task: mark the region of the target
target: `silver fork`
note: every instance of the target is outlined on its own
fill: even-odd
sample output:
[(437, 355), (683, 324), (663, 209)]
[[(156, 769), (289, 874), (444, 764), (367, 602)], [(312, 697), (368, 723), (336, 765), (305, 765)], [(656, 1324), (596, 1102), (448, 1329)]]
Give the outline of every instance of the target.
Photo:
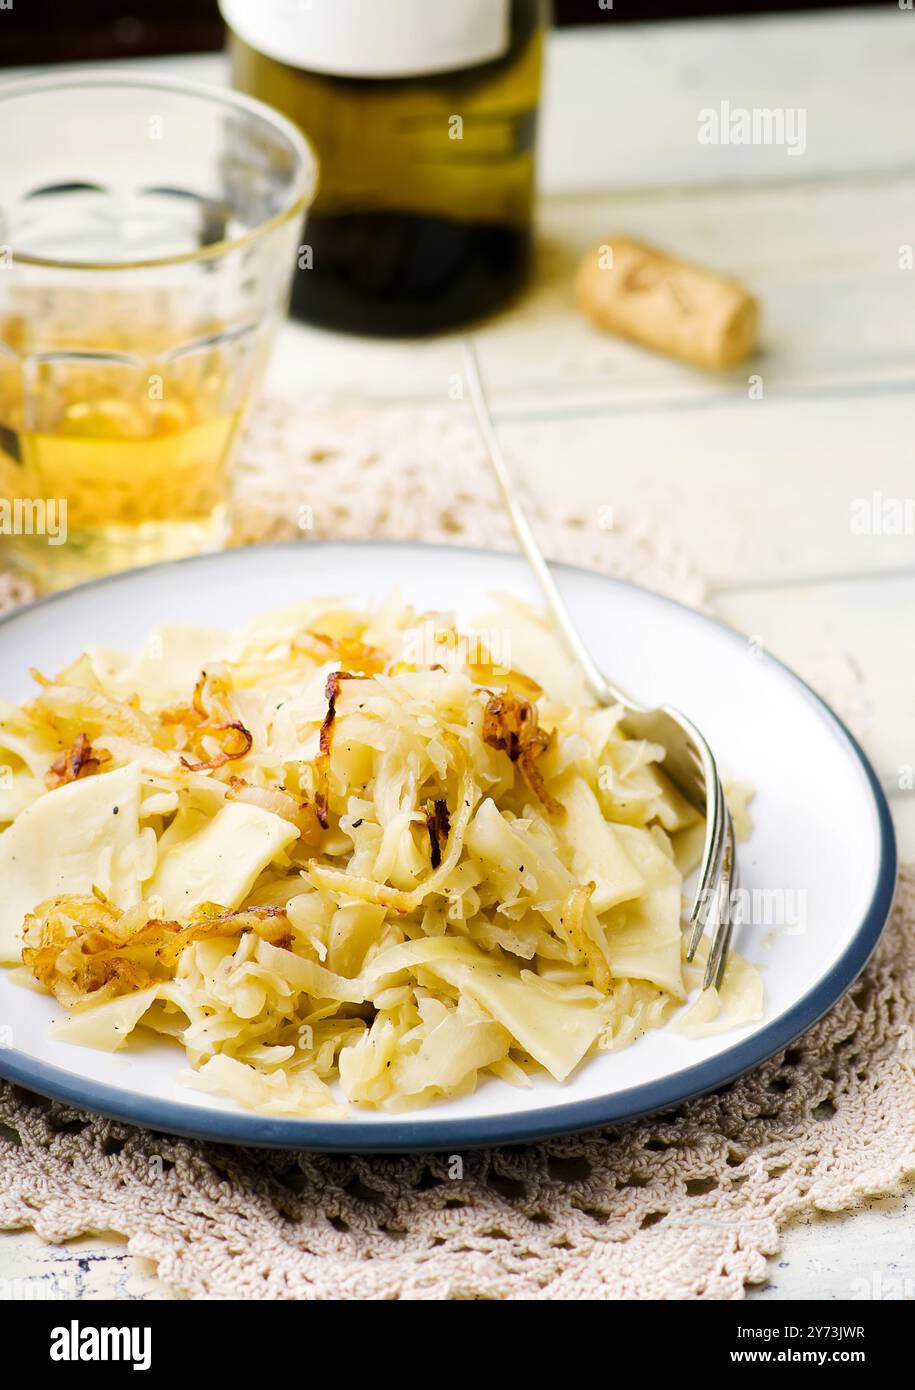
[(697, 888), (688, 923), (687, 960), (692, 961), (707, 927), (711, 929), (711, 941), (702, 989), (721, 985), (733, 931), (732, 892), (737, 888), (738, 870), (734, 828), (712, 750), (701, 732), (684, 714), (669, 706), (647, 708), (607, 680), (595, 664), (573, 622), (523, 508), (496, 434), (473, 344), (464, 339), (465, 368), (472, 403), (485, 447), (520, 545), (534, 573), (556, 625), (571, 654), (580, 665), (592, 695), (599, 704), (623, 707), (622, 727), (628, 735), (660, 744), (665, 750), (663, 768), (674, 785), (706, 819), (706, 834)]

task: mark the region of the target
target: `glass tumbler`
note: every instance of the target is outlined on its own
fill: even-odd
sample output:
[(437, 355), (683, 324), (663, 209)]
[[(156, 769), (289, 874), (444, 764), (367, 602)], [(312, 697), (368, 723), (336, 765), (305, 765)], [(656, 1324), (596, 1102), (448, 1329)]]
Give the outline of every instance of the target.
[(297, 128), (266, 106), (229, 91), (131, 77), (83, 76), (16, 82), (0, 88), (0, 562), (10, 561), (42, 589), (57, 588), (103, 573), (219, 547), (226, 538), (233, 443), (286, 307), (302, 223), (316, 180), (316, 162)]

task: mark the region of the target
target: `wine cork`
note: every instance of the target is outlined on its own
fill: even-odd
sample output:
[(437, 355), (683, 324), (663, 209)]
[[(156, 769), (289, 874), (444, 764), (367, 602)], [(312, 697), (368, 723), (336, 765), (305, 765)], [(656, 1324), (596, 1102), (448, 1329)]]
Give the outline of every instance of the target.
[(580, 264), (575, 281), (576, 296), (582, 309), (602, 328), (654, 350), (705, 368), (728, 368), (744, 360), (755, 348), (759, 313), (756, 299), (739, 283), (628, 238), (613, 238), (590, 250)]

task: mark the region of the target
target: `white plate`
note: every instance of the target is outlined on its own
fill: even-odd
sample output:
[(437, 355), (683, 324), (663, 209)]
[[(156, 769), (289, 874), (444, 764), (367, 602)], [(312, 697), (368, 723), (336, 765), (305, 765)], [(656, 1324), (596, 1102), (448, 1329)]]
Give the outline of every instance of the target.
[[(764, 1020), (755, 1025), (697, 1042), (665, 1029), (648, 1034), (626, 1051), (589, 1058), (565, 1086), (544, 1077), (528, 1091), (487, 1079), (474, 1094), (403, 1116), (367, 1112), (336, 1122), (262, 1117), (177, 1085), (177, 1075), (186, 1065), (181, 1049), (164, 1041), (132, 1042), (124, 1053), (108, 1054), (53, 1041), (47, 1036), (56, 1002), (15, 986), (0, 969), (0, 1019), (14, 1045), (0, 1049), (0, 1073), (39, 1092), (134, 1123), (181, 1134), (238, 1143), (345, 1150), (450, 1148), (533, 1139), (634, 1118), (721, 1086), (790, 1043), (846, 992), (873, 950), (890, 910), (895, 878), (895, 842), (886, 802), (866, 758), (837, 718), (797, 677), (730, 629), (664, 598), (583, 570), (559, 566), (562, 589), (600, 665), (648, 702), (673, 702), (705, 731), (725, 771), (755, 785), (753, 838), (741, 848), (742, 882), (763, 921), (740, 927), (738, 948), (763, 968), (766, 996)], [(239, 550), (134, 572), (75, 589), (19, 611), (0, 622), (0, 698), (20, 701), (30, 693), (29, 667), (56, 671), (91, 642), (133, 649), (156, 623), (179, 621), (228, 627), (302, 595), (345, 594), (367, 601), (397, 588), (407, 601), (455, 610), (466, 619), (484, 613), (494, 592), (510, 592), (536, 603), (536, 588), (521, 560), (488, 552), (409, 545), (305, 543)]]

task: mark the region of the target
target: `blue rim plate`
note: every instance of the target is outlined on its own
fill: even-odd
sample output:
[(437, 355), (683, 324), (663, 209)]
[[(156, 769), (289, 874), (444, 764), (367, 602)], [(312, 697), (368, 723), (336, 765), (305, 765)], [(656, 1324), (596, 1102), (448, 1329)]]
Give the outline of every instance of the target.
[[(491, 1079), (472, 1096), (401, 1115), (357, 1113), (343, 1122), (263, 1117), (178, 1085), (184, 1054), (173, 1044), (154, 1042), (109, 1055), (49, 1040), (54, 1001), (19, 988), (0, 969), (0, 1024), (9, 1020), (14, 1046), (0, 1049), (0, 1075), (49, 1097), (126, 1122), (183, 1136), (246, 1145), (352, 1152), (415, 1151), (525, 1142), (636, 1119), (720, 1088), (789, 1045), (834, 1005), (855, 981), (876, 946), (891, 909), (896, 877), (895, 838), (886, 799), (865, 753), (830, 708), (790, 670), (727, 626), (674, 601), (592, 572), (565, 565), (555, 567), (566, 597), (600, 664), (648, 701), (677, 703), (703, 728), (728, 772), (754, 784), (754, 833), (741, 852), (742, 878), (762, 919), (742, 928), (738, 950), (762, 965), (768, 1002), (761, 1023), (699, 1041), (658, 1029), (624, 1051), (588, 1059), (565, 1087), (546, 1079), (523, 1092)], [(345, 594), (364, 602), (393, 590), (422, 607), (454, 608), (464, 619), (483, 613), (492, 594), (505, 591), (536, 603), (534, 584), (519, 558), (479, 550), (381, 542), (345, 543), (311, 541), (259, 546), (132, 571), (45, 598), (0, 620), (0, 699), (20, 700), (28, 694), (28, 667), (58, 669), (91, 643), (135, 648), (155, 623), (179, 621), (228, 626), (310, 594)]]

